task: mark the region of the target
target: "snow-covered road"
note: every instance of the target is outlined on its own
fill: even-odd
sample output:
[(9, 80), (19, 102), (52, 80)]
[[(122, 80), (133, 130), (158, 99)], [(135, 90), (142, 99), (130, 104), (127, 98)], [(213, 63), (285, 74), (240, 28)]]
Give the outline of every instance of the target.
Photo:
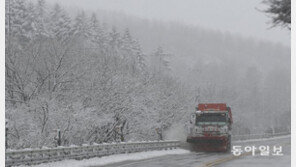
[[(283, 137), (278, 137), (271, 140), (270, 139), (264, 140), (254, 140), (238, 142), (233, 143), (234, 146), (241, 146), (242, 149), (248, 146), (259, 148), (259, 146), (270, 146), (270, 151), (269, 156), (261, 156), (259, 151), (255, 152), (255, 157), (251, 154), (245, 155), (235, 159), (232, 153), (194, 153), (192, 152), (187, 154), (173, 155), (168, 155), (160, 157), (136, 161), (127, 161), (106, 165), (103, 166), (108, 167), (169, 167), (207, 167), (211, 166), (224, 167), (277, 167), (290, 167), (291, 159), (290, 140), (290, 136)], [(277, 149), (279, 145), (282, 146), (282, 156), (275, 156), (273, 150), (274, 145)]]
[[(236, 166), (245, 167), (290, 167), (291, 157), (290, 136), (283, 136), (270, 139), (257, 139), (245, 141), (237, 141), (233, 142), (233, 146), (239, 146), (243, 150), (242, 155), (244, 156), (237, 157), (230, 153), (214, 153), (192, 152), (183, 149), (152, 151), (136, 153), (112, 155), (99, 158), (95, 158), (80, 160), (66, 160), (44, 164), (40, 164), (35, 166), (36, 167), (107, 167), (208, 167), (212, 166), (223, 167), (238, 167)], [(269, 146), (270, 149), (269, 156), (264, 156), (260, 155), (259, 146)], [(271, 155), (275, 153), (273, 149), (274, 145), (277, 148), (282, 145), (282, 155)], [(253, 148), (257, 148), (254, 152), (254, 157), (251, 152), (245, 152), (246, 147)]]

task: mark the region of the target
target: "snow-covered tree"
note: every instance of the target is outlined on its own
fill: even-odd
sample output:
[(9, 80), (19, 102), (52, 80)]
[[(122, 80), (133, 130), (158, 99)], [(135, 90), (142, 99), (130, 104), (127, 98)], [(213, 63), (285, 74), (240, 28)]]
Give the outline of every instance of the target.
[(102, 49), (106, 49), (107, 45), (108, 34), (107, 33), (105, 27), (101, 24), (97, 18), (96, 14), (94, 13), (93, 13), (90, 19), (90, 34), (91, 42), (94, 43), (94, 47), (97, 48)]
[(55, 4), (53, 8), (50, 12), (49, 21), (50, 19), (49, 26), (49, 33), (51, 37), (56, 39), (57, 40), (62, 42), (63, 43), (67, 42), (70, 38), (72, 29), (71, 24), (71, 19), (65, 11), (61, 8), (59, 4)]
[(47, 24), (48, 22), (48, 12), (45, 0), (38, 0), (36, 5), (35, 6), (35, 13), (34, 18), (35, 16), (35, 21), (34, 25), (36, 29), (35, 31), (37, 36), (40, 38), (47, 36), (48, 36)]
[(150, 63), (153, 70), (155, 74), (165, 73), (169, 71), (169, 63), (167, 59), (170, 55), (170, 54), (164, 52), (163, 48), (162, 47), (158, 47), (155, 52), (151, 55), (151, 61)]
[(76, 35), (76, 36), (85, 38), (89, 37), (90, 33), (90, 28), (88, 18), (85, 13), (86, 12), (82, 11), (75, 17), (73, 27), (74, 35)]

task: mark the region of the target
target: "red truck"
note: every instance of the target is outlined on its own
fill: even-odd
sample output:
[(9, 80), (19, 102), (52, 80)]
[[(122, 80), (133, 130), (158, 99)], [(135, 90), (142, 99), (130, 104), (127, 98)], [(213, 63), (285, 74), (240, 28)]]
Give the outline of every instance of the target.
[(187, 137), (187, 141), (190, 145), (191, 149), (197, 151), (224, 151), (226, 152), (231, 150), (231, 126), (233, 121), (232, 118), (231, 108), (224, 103), (203, 103), (198, 105), (195, 112), (191, 116), (189, 127), (189, 132)]

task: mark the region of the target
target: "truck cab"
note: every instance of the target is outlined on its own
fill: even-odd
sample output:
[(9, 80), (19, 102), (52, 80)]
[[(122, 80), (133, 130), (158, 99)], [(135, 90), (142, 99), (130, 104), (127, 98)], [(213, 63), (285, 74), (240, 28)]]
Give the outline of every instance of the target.
[(202, 104), (198, 104), (195, 112), (191, 116), (189, 127), (189, 130), (187, 138), (187, 142), (193, 144), (191, 146), (194, 150), (211, 151), (230, 151), (231, 143), (231, 134), (232, 116), (231, 109), (224, 103), (206, 103)]

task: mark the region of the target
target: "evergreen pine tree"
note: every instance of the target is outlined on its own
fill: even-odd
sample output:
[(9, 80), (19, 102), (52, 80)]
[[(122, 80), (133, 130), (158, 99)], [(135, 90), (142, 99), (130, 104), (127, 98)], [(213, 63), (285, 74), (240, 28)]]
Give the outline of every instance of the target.
[(84, 38), (88, 38), (90, 35), (90, 28), (89, 23), (87, 17), (84, 12), (85, 11), (83, 11), (79, 13), (76, 17), (74, 21), (73, 30), (74, 35), (80, 37)]
[(151, 61), (151, 66), (154, 73), (155, 74), (161, 74), (166, 73), (169, 69), (169, 63), (167, 59), (168, 56), (170, 56), (169, 54), (165, 53), (162, 47), (158, 47), (156, 51), (152, 54)]
[(47, 13), (48, 15), (46, 7), (45, 0), (38, 0), (36, 5), (35, 8), (35, 20), (36, 34), (39, 38), (48, 36), (47, 25), (48, 22)]
[(55, 4), (54, 8), (53, 9), (50, 13), (50, 22), (49, 31), (51, 36), (59, 41), (64, 42), (68, 41), (71, 35), (71, 20), (69, 16), (67, 14), (59, 5), (60, 4)]
[(97, 19), (97, 17), (95, 13), (93, 13), (90, 19), (90, 35), (91, 41), (94, 45), (95, 43), (95, 47), (100, 47), (98, 48), (102, 49), (106, 47), (107, 36), (106, 31)]

